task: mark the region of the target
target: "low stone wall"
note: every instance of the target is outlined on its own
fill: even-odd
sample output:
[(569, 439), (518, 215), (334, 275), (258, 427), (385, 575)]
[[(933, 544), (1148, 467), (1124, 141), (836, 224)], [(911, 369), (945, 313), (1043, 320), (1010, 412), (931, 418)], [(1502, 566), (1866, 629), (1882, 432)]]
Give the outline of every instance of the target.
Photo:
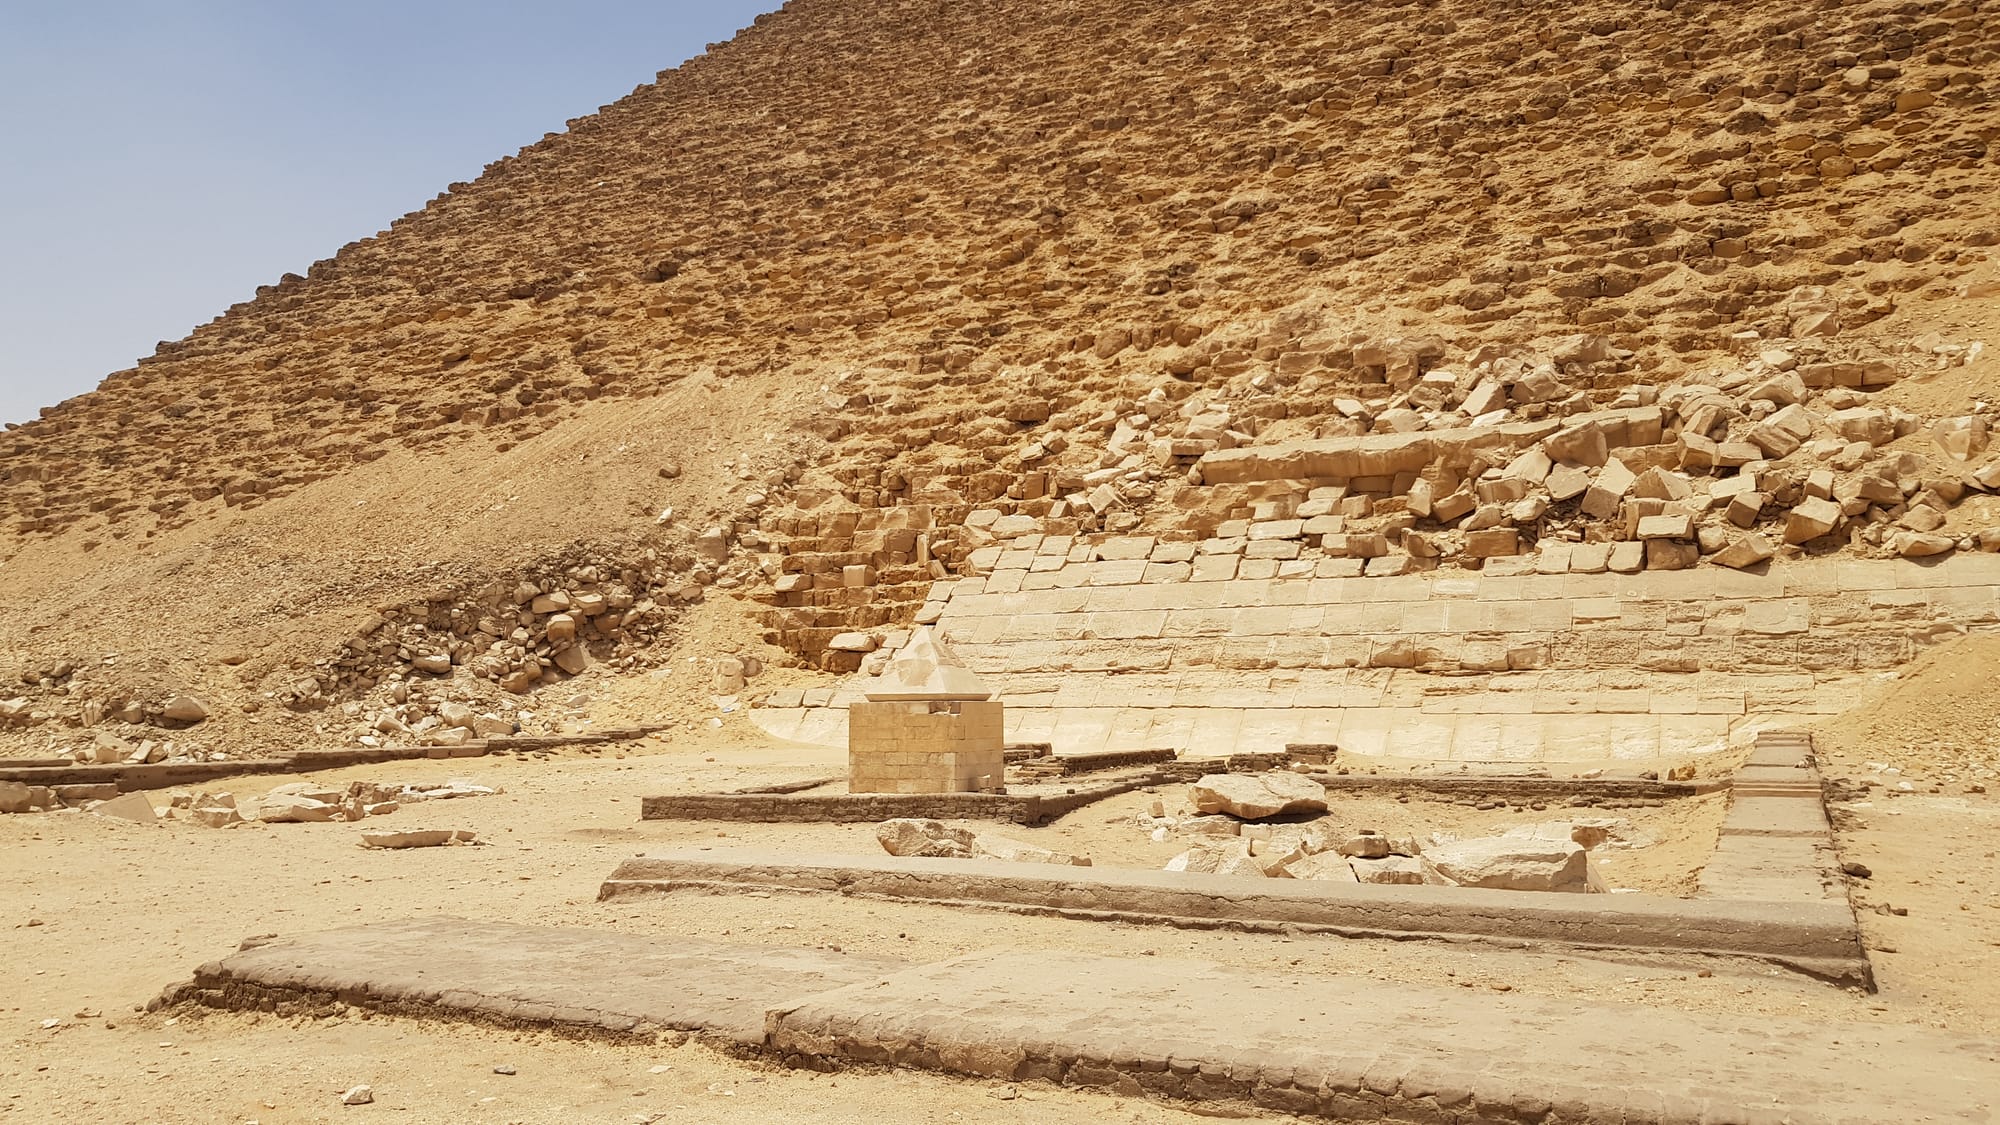
[(1365, 776), (1314, 774), (1312, 778), (1326, 787), (1331, 797), (1342, 793), (1370, 796), (1407, 796), (1479, 806), (1495, 807), (1536, 805), (1603, 808), (1658, 807), (1667, 801), (1721, 791), (1730, 787), (1727, 781), (1687, 782), (1664, 782), (1641, 779), (1576, 779), (1493, 776), (1443, 777), (1403, 776)]
[(149, 764), (74, 764), (44, 760), (0, 766), (0, 780), (59, 789), (72, 786), (114, 786), (117, 793), (201, 785), (228, 777), (286, 773), (305, 773), (353, 766), (419, 759), (477, 757), (500, 751), (525, 751), (626, 741), (643, 737), (651, 728), (620, 728), (583, 735), (497, 737), (450, 747), (351, 747), (304, 750), (276, 757), (215, 762), (172, 762)]
[(1054, 755), (1024, 761), (1018, 768), (1022, 776), (1064, 777), (1124, 768), (1171, 763), (1177, 757), (1173, 749), (1133, 750), (1103, 751), (1082, 754)]
[(1031, 825), (1044, 823), (1090, 803), (1169, 779), (1156, 773), (1057, 794), (1005, 795), (962, 793), (890, 794), (708, 794), (643, 797), (641, 820), (704, 820), (761, 823), (838, 823), (871, 822), (897, 818), (988, 820)]
[(1873, 987), (1854, 916), (1844, 903), (1756, 902), (1716, 899), (1682, 900), (1642, 894), (1573, 895), (1423, 886), (1395, 886), (1207, 875), (1111, 868), (1056, 868), (999, 861), (913, 859), (882, 856), (806, 857), (755, 849), (652, 853), (626, 860), (600, 888), (600, 899), (650, 891), (770, 892), (831, 893), (1069, 917), (1269, 932), (1324, 932), (1349, 936), (1488, 940), (1507, 945), (1553, 946), (1754, 958), (1828, 980)]

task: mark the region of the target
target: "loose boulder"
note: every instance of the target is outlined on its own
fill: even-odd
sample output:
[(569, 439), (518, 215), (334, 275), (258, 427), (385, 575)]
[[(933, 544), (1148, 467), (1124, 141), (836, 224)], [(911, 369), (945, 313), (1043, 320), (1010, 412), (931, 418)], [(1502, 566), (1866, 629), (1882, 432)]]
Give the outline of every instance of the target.
[(1168, 861), (1164, 869), (1170, 872), (1248, 877), (1290, 877), (1289, 873), (1275, 862), (1276, 858), (1262, 858), (1251, 855), (1251, 840), (1239, 837), (1204, 840)]
[(1207, 774), (1190, 786), (1190, 799), (1199, 814), (1225, 813), (1246, 820), (1259, 820), (1291, 813), (1325, 812), (1328, 808), (1324, 786), (1307, 778), (1291, 772), (1274, 771), (1262, 774)]
[(1513, 836), (1450, 841), (1426, 848), (1422, 861), (1425, 883), (1505, 890), (1589, 893), (1603, 890), (1583, 847), (1570, 840), (1555, 841)]

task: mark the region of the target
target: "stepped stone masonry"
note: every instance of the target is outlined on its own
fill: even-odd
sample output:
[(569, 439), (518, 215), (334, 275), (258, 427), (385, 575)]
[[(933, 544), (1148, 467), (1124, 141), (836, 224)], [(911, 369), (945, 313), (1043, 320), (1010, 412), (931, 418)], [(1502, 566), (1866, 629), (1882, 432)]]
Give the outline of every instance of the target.
[(941, 793), (995, 791), (1004, 787), (1004, 708), (971, 670), (966, 669), (928, 628), (918, 630), (866, 692), (866, 699), (849, 707), (849, 790), (855, 793)]

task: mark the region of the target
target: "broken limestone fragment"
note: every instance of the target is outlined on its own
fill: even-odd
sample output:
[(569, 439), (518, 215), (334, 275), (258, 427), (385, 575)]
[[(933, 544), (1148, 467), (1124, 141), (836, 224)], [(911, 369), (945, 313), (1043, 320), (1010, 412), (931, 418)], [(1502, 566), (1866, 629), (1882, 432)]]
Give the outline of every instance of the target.
[(904, 857), (939, 858), (971, 858), (976, 837), (970, 830), (948, 826), (937, 820), (910, 818), (897, 818), (883, 822), (876, 830), (877, 839), (889, 854)]
[(178, 722), (199, 723), (206, 720), (210, 715), (210, 710), (206, 704), (191, 695), (178, 695), (168, 700), (161, 709), (161, 714), (167, 719)]
[(1272, 771), (1264, 774), (1212, 774), (1204, 776), (1190, 786), (1190, 799), (1198, 813), (1207, 814), (1220, 812), (1248, 820), (1260, 820), (1288, 813), (1327, 811), (1325, 788), (1308, 778), (1284, 771)]
[(1571, 840), (1549, 841), (1520, 837), (1500, 837), (1450, 841), (1426, 847), (1422, 862), (1427, 883), (1507, 890), (1589, 893), (1603, 890), (1583, 848)]
[(401, 849), (477, 843), (476, 833), (468, 830), (415, 829), (404, 830), (362, 831), (361, 836), (361, 845), (366, 848)]
[(1729, 546), (1713, 555), (1711, 560), (1719, 565), (1741, 570), (1756, 566), (1768, 561), (1775, 556), (1775, 548), (1762, 536), (1754, 533), (1740, 536)]
[(975, 857), (1016, 862), (1079, 866), (1091, 866), (1090, 858), (1055, 851), (997, 835), (975, 834), (973, 844)]
[(1251, 855), (1251, 840), (1240, 838), (1215, 838), (1202, 840), (1167, 862), (1164, 871), (1246, 877), (1289, 877), (1289, 873), (1276, 863), (1276, 857), (1268, 859)]
[(126, 793), (96, 806), (91, 810), (94, 814), (145, 823), (153, 823), (157, 818), (157, 814), (147, 797), (140, 793)]

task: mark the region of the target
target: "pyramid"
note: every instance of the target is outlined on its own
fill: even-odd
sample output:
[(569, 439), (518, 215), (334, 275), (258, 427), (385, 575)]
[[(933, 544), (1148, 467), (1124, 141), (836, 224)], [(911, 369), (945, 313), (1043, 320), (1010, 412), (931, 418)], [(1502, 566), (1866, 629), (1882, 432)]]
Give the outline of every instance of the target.
[(992, 697), (992, 691), (944, 645), (931, 628), (924, 627), (915, 631), (910, 641), (900, 649), (879, 678), (865, 687), (865, 697), (872, 702), (951, 700), (986, 700)]

